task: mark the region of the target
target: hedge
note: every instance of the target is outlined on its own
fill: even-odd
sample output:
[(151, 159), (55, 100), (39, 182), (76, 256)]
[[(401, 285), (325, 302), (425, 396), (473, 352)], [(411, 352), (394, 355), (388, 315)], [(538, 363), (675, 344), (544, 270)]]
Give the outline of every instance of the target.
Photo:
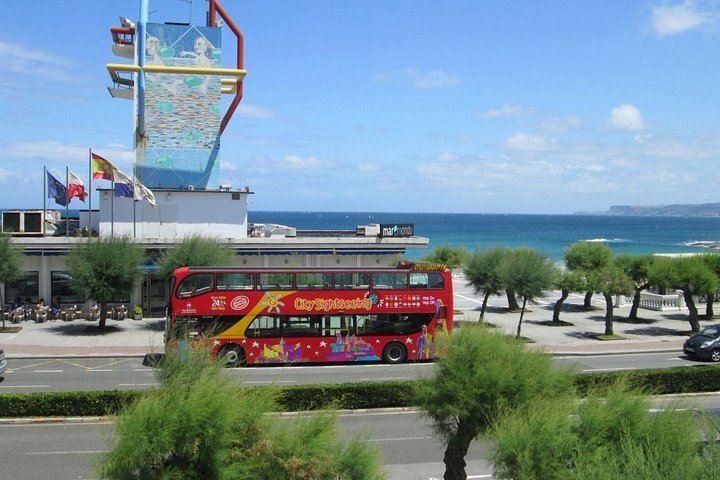
[[(360, 409), (402, 407), (412, 407), (417, 405), (415, 397), (419, 381), (370, 382), (339, 384), (324, 384), (281, 387), (252, 387), (257, 388), (273, 388), (278, 390), (278, 411), (303, 411), (323, 409)], [(0, 417), (46, 417), (105, 416), (119, 413), (121, 409), (141, 396), (152, 392), (152, 390), (140, 391), (115, 391), (24, 393), (10, 393), (0, 394)], [(720, 367), (715, 364), (662, 369), (604, 372), (575, 375), (576, 388), (581, 396), (593, 387), (607, 384), (625, 377), (630, 385), (652, 394), (690, 393), (716, 391), (720, 389)]]

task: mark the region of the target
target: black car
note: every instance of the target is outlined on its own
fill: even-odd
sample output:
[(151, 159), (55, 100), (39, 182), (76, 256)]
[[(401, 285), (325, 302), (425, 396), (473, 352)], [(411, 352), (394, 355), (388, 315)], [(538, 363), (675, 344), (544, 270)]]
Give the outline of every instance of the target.
[(720, 325), (713, 325), (705, 328), (695, 335), (686, 340), (683, 347), (683, 352), (688, 356), (706, 359), (716, 362), (720, 362)]

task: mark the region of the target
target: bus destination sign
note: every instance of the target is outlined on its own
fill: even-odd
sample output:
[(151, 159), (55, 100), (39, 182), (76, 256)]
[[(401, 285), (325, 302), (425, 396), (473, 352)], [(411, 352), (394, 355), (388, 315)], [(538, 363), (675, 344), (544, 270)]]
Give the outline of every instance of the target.
[(381, 224), (379, 236), (382, 237), (410, 237), (414, 236), (414, 224)]

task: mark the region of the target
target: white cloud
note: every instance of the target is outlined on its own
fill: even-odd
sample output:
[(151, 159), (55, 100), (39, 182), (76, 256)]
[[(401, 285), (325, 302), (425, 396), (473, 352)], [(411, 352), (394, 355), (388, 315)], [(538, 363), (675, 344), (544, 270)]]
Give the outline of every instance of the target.
[(45, 80), (56, 81), (67, 83), (80, 83), (85, 81), (79, 75), (71, 73), (75, 63), (67, 58), (52, 52), (45, 51), (28, 48), (23, 45), (0, 40), (0, 62), (3, 66), (4, 73), (17, 74)]
[(623, 104), (613, 108), (611, 115), (610, 124), (614, 129), (621, 130), (641, 130), (645, 128), (641, 113), (638, 108), (630, 104)]
[(70, 145), (55, 141), (43, 141), (41, 142), (23, 142), (7, 143), (2, 145), (2, 157), (6, 159), (31, 159), (36, 158), (54, 161), (67, 161), (69, 158), (75, 160), (88, 157), (88, 150), (87, 146)]
[(266, 119), (275, 117), (275, 114), (269, 109), (265, 107), (253, 104), (241, 103), (237, 110), (237, 114), (244, 116), (249, 117)]
[(505, 142), (506, 147), (513, 150), (528, 151), (538, 151), (546, 149), (548, 145), (548, 142), (544, 136), (524, 133), (523, 132), (519, 132), (508, 138)]
[(426, 72), (421, 72), (414, 68), (409, 68), (398, 72), (385, 72), (379, 73), (374, 76), (374, 80), (379, 82), (398, 81), (410, 81), (414, 87), (422, 89), (429, 89), (455, 87), (461, 83), (460, 77), (458, 77), (437, 69)]
[(483, 112), (481, 115), (484, 118), (495, 118), (517, 116), (524, 114), (527, 111), (520, 105), (508, 102), (503, 104), (500, 108)]
[(575, 115), (571, 115), (563, 118), (557, 117), (552, 117), (542, 120), (538, 126), (540, 130), (559, 133), (571, 130), (577, 130), (583, 128), (585, 125), (585, 121), (581, 118)]
[(357, 166), (358, 171), (363, 172), (372, 172), (377, 171), (381, 169), (381, 164), (375, 163), (362, 163)]
[(694, 1), (690, 0), (685, 0), (682, 2), (672, 6), (661, 6), (651, 7), (651, 26), (654, 32), (661, 36), (676, 34), (691, 30), (712, 22), (713, 16), (710, 12), (699, 10)]
[[(0, 144), (0, 161), (36, 160), (55, 164), (80, 165), (87, 166), (88, 152), (88, 147), (84, 145), (67, 144), (56, 141), (42, 141), (38, 142), (16, 142)], [(116, 143), (102, 146), (93, 147), (92, 151), (109, 160), (120, 169), (127, 169), (133, 162), (133, 152)]]
[(293, 155), (287, 155), (276, 164), (281, 167), (293, 169), (321, 169), (335, 166), (332, 162), (321, 160), (314, 156), (304, 157)]

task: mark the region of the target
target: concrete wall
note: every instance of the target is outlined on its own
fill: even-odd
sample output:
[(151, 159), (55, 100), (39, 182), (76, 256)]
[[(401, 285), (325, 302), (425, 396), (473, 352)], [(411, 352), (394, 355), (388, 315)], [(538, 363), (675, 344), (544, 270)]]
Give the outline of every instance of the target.
[(112, 192), (108, 189), (100, 190), (99, 236), (124, 235), (139, 238), (182, 238), (198, 234), (228, 238), (247, 238), (247, 213), (249, 192), (227, 191), (200, 191), (157, 189), (153, 190), (157, 206), (153, 207), (145, 199), (137, 202), (125, 197), (112, 197)]

